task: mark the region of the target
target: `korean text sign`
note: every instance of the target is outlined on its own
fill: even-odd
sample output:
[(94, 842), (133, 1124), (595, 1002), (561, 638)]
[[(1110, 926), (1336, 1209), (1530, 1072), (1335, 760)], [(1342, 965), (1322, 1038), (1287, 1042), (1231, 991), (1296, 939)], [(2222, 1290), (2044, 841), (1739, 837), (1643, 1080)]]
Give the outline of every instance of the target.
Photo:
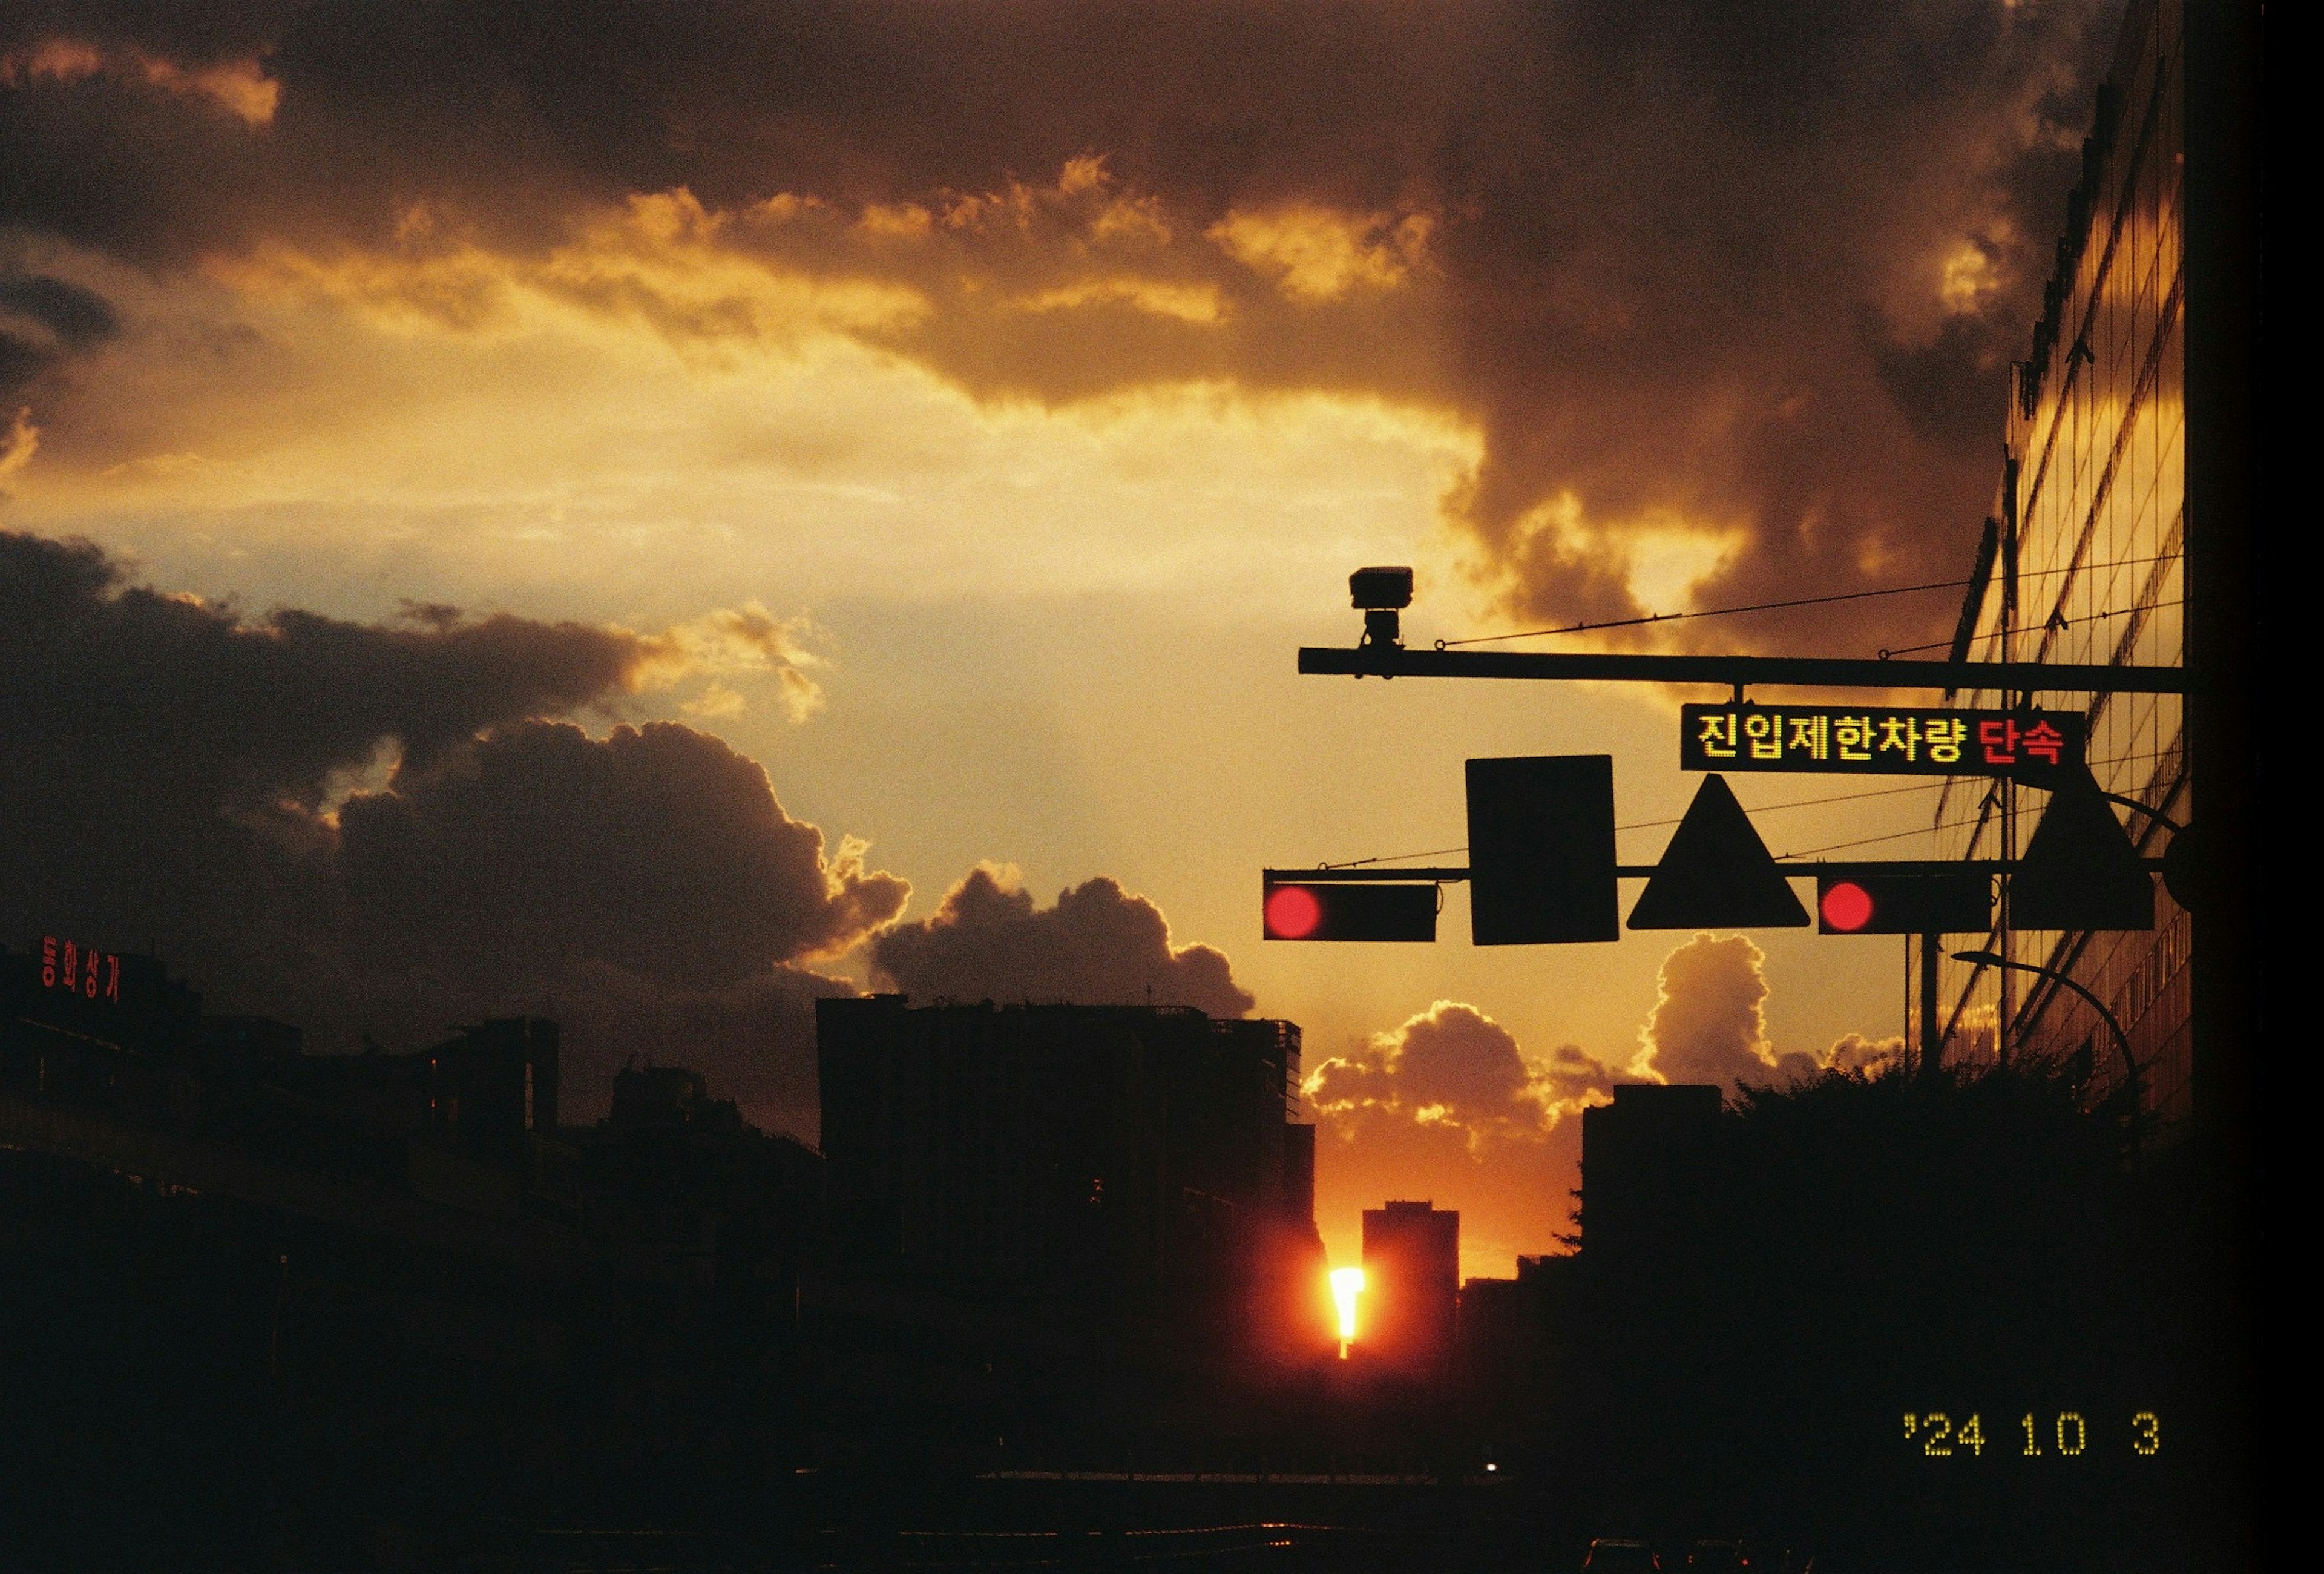
[(42, 989), (118, 1004), (121, 998), (122, 958), (117, 953), (103, 952), (72, 940), (46, 935), (42, 938), (40, 978)]
[(1682, 707), (1681, 765), (1685, 771), (1756, 771), (1870, 774), (2015, 774), (2079, 764), (2082, 758), (2085, 717), (2077, 712), (1733, 704)]

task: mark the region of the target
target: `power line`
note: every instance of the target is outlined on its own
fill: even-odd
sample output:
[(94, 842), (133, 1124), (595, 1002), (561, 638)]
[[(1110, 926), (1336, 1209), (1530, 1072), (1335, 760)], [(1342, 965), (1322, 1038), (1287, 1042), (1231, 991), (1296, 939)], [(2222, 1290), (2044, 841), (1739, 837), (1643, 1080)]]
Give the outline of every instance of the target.
[(2137, 566), (2182, 558), (2184, 554), (2176, 552), (2126, 560), (2114, 560), (2070, 564), (2058, 568), (2037, 569), (2021, 569), (2017, 576), (2019, 581), (2082, 572), (2090, 572), (2116, 567)]
[(1434, 642), (1438, 650), (1475, 643), (1633, 626), (1649, 624), (1825, 604), (1964, 587), (1970, 581), (1962, 579), (1711, 609), (1654, 615), (1595, 623), (1585, 623), (1562, 627)]
[[(1822, 798), (1746, 808), (1748, 813), (1768, 812), (1904, 793), (1939, 790), (1952, 778), (1942, 778), (1903, 787), (1867, 791)], [(1617, 827), (1618, 831), (1655, 828), (1679, 823), (1679, 818)]]
[[(1977, 637), (1987, 639), (2006, 634), (2041, 634), (2051, 628), (2061, 628), (2167, 607), (2184, 606), (2183, 598), (2153, 603), (2146, 606), (2088, 614), (2070, 618), (2061, 616), (2041, 625), (2026, 625), (2015, 630), (1996, 630)], [(1952, 641), (1945, 640), (1907, 647), (1883, 647), (1878, 653), (1883, 660), (1889, 657), (1950, 646)]]
[[(1961, 579), (1684, 612), (1658, 614), (1558, 627), (1434, 642), (1438, 651), (1478, 643), (1643, 625), (1652, 624), (1826, 604), (1967, 587), (1972, 581)], [(2179, 553), (2161, 556), (2084, 564), (2021, 572), (2016, 578), (2022, 580), (2162, 561)], [(1942, 640), (1933, 644), (1905, 648), (1923, 651), (1950, 643)]]
[[(1905, 793), (1938, 790), (1951, 779), (1947, 778), (1901, 787), (1866, 791), (1755, 807), (1748, 811), (1757, 813), (1817, 806)], [(1468, 852), (1466, 845), (1398, 855), (1379, 856), (1340, 863), (1325, 863), (1317, 866), (1323, 869), (1351, 868)], [(1618, 832), (1656, 828), (1680, 823), (1678, 818), (1617, 826)]]
[(1915, 836), (1929, 835), (1940, 831), (1978, 823), (1974, 819), (1945, 822), (1884, 835), (1865, 838), (1783, 855), (1778, 861), (1803, 859), (1827, 852)]
[(1367, 866), (1371, 865), (1443, 856), (1454, 853), (1467, 853), (1467, 846), (1461, 846), (1399, 855), (1379, 856), (1340, 863), (1323, 863), (1317, 866), (1323, 870)]

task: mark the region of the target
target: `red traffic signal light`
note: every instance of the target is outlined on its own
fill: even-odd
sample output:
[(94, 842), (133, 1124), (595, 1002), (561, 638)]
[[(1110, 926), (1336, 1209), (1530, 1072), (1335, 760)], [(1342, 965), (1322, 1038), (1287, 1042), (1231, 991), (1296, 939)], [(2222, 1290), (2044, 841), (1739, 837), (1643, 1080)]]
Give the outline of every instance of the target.
[(1267, 883), (1264, 888), (1263, 920), (1265, 939), (1296, 940), (1434, 941), (1438, 902), (1437, 886), (1432, 883)]
[(1982, 873), (1950, 873), (1820, 876), (1818, 884), (1818, 929), (1821, 933), (1868, 934), (1982, 932), (1990, 928), (1992, 903), (1991, 880)]
[(1859, 884), (1852, 880), (1821, 883), (1818, 912), (1821, 930), (1826, 932), (1861, 932), (1873, 917), (1877, 904), (1869, 893)]

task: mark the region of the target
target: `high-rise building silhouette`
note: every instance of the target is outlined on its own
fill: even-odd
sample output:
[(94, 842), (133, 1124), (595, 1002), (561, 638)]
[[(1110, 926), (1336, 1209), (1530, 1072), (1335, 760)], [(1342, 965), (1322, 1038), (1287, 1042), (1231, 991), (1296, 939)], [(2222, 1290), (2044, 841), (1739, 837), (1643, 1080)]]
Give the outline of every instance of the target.
[(1434, 1208), (1431, 1201), (1392, 1200), (1362, 1215), (1362, 1254), (1365, 1280), (1358, 1343), (1374, 1364), (1416, 1376), (1438, 1377), (1448, 1372), (1455, 1334), (1459, 1291), (1459, 1212)]
[(1296, 1124), (1300, 1030), (1289, 1022), (1215, 1020), (1188, 1008), (986, 1004), (912, 1006), (901, 995), (819, 1001), (817, 1017), (823, 1146), (835, 1245), (856, 1271), (954, 1292), (1121, 1307), (1176, 1305), (1190, 1328), (1207, 1319), (1261, 1335), (1323, 1266), (1313, 1219), (1313, 1132)]

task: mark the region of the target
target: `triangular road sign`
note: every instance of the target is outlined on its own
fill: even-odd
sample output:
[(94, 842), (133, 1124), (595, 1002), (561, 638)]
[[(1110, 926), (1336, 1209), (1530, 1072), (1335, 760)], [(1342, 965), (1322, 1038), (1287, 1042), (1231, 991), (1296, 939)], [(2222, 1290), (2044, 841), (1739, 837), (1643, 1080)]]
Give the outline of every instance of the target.
[(1707, 775), (1627, 921), (1631, 930), (1735, 929), (1806, 926), (1812, 921), (1721, 775)]
[(2059, 781), (2009, 882), (2008, 922), (2015, 929), (2073, 931), (2151, 931), (2153, 923), (2153, 882), (2124, 829), (2086, 770)]

